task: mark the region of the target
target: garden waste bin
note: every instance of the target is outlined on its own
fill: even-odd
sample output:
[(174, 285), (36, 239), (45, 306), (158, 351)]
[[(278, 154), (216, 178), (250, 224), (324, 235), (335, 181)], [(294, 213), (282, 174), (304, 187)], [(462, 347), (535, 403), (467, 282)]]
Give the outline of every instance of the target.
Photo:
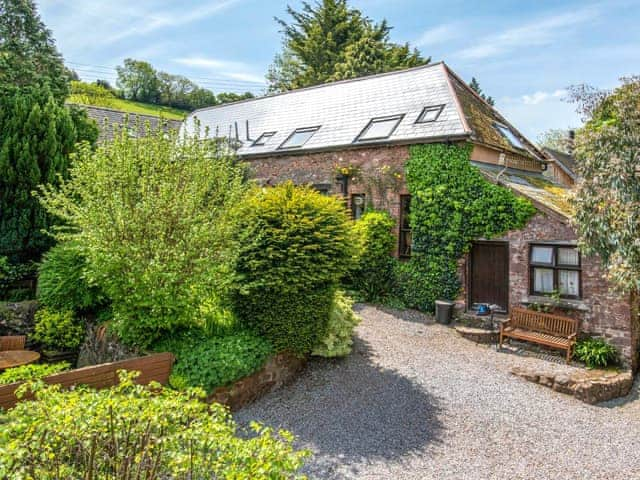
[(451, 322), (454, 303), (449, 301), (442, 300), (438, 300), (435, 302), (436, 308), (436, 322), (443, 324), (448, 324)]

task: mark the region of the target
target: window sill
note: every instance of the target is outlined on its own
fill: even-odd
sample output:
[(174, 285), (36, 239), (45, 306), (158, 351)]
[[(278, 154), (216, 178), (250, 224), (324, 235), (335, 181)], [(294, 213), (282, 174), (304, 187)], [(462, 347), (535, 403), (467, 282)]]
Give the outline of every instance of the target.
[(522, 299), (522, 304), (531, 304), (535, 303), (543, 305), (554, 306), (560, 308), (569, 310), (586, 311), (590, 310), (589, 306), (582, 300), (568, 299), (561, 299), (557, 301), (549, 297), (543, 296), (531, 295)]

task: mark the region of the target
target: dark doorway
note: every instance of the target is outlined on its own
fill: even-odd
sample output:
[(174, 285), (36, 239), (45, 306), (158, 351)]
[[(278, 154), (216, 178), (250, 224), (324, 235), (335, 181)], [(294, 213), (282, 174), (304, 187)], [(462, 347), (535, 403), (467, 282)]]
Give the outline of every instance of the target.
[(507, 242), (475, 242), (472, 246), (470, 257), (469, 286), (469, 294), (470, 306), (476, 303), (485, 303), (499, 305), (504, 312), (508, 311), (509, 286), (509, 247)]

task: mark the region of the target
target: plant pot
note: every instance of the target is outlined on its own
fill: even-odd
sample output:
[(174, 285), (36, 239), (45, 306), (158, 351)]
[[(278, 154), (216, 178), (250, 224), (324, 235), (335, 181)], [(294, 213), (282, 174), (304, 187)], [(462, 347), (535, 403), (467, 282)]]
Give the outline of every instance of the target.
[(65, 361), (70, 363), (72, 367), (76, 367), (78, 356), (78, 351), (63, 351), (43, 350), (41, 353), (41, 361), (47, 363), (57, 363)]

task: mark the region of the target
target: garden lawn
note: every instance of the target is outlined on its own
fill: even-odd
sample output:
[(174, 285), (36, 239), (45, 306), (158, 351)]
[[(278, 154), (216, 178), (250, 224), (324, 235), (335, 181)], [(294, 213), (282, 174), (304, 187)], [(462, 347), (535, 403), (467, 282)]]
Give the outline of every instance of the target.
[[(93, 106), (109, 108), (126, 112), (153, 116), (182, 121), (189, 112), (182, 110), (170, 107), (149, 104), (117, 98), (111, 98), (103, 104), (100, 101), (94, 102)], [(68, 103), (81, 104), (86, 104), (86, 96), (73, 94), (68, 97)]]

